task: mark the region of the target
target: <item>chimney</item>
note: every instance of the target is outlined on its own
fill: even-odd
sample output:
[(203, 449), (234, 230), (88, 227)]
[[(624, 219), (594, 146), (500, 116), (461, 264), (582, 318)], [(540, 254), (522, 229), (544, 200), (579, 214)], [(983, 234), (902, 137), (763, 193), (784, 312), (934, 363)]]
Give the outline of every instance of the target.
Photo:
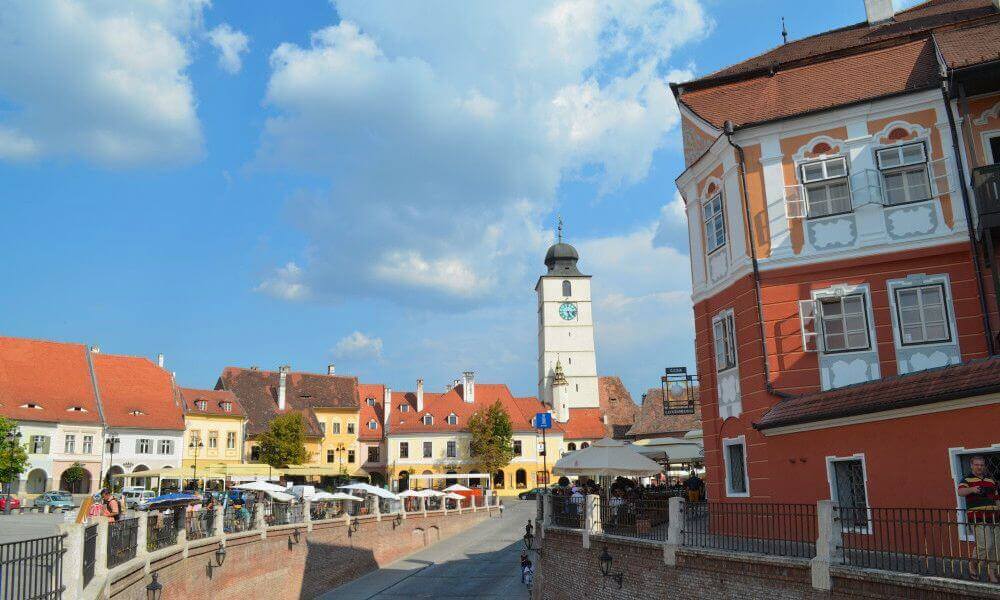
[(387, 386), (384, 389), (383, 409), (384, 423), (384, 431), (387, 432), (390, 420), (391, 408), (392, 401), (391, 396), (392, 389)]
[(466, 403), (475, 404), (475, 392), (474, 371), (464, 371), (462, 380), (463, 390), (463, 398)]
[(281, 366), (279, 369), (279, 382), (278, 405), (279, 411), (284, 411), (286, 407), (286, 398), (287, 376), (290, 371), (290, 366)]
[(102, 351), (98, 345), (92, 345), (90, 348), (90, 352), (94, 354), (98, 354)]
[(165, 358), (163, 353), (159, 353), (157, 356), (157, 363), (160, 368), (164, 368), (164, 358)]
[(422, 412), (424, 409), (424, 394), (423, 379), (417, 379), (416, 398), (416, 408), (417, 412)]
[(335, 365), (333, 364), (328, 364), (327, 373), (329, 375), (335, 375)]
[(864, 0), (868, 24), (873, 25), (880, 24), (893, 18), (894, 14), (894, 9), (892, 4), (892, 0)]

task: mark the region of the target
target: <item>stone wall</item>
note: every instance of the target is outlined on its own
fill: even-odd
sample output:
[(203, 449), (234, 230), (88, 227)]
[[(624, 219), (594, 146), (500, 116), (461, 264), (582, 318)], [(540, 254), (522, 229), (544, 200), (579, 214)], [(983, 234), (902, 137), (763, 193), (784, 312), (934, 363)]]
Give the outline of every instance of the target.
[[(276, 600), (309, 599), (435, 542), (460, 533), (497, 513), (496, 509), (474, 511), (412, 514), (397, 522), (392, 515), (359, 518), (357, 530), (353, 531), (342, 519), (312, 522), (310, 532), (305, 524), (269, 527), (264, 534), (260, 531), (209, 538), (154, 552), (111, 571), (103, 581), (97, 580), (85, 589), (84, 599), (146, 600), (146, 587), (155, 571), (163, 588), (162, 600), (243, 600), (260, 597)], [(222, 567), (216, 567), (215, 553), (225, 537), (226, 557)]]
[[(830, 600), (889, 599), (945, 600), (1000, 599), (1000, 587), (911, 575), (833, 567), (832, 572), (832, 590), (825, 591), (812, 588), (809, 560), (683, 548), (676, 550), (676, 566), (666, 566), (663, 544), (592, 534), (586, 549), (580, 532), (556, 528), (547, 528), (541, 541), (542, 550), (533, 591), (533, 600), (600, 600), (605, 599), (626, 600), (650, 598), (772, 600)], [(601, 575), (599, 557), (605, 545), (613, 558), (612, 573), (622, 573), (622, 590), (614, 580)]]

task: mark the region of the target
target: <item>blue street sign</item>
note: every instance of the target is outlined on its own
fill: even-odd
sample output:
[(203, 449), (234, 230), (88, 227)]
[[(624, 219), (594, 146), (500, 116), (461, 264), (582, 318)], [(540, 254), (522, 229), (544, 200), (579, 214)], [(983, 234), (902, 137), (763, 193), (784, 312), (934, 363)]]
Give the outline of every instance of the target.
[(552, 427), (552, 415), (547, 412), (540, 412), (535, 415), (534, 422), (536, 428), (544, 430)]

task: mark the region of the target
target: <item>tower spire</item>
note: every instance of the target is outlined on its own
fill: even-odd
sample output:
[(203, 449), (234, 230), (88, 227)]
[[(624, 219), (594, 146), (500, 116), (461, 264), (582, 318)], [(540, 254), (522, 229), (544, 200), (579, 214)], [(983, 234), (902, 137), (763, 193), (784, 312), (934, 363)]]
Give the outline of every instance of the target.
[(783, 40), (783, 44), (787, 44), (788, 38), (788, 33), (785, 24), (785, 18), (781, 16), (782, 29), (781, 33)]
[(560, 213), (558, 216), (557, 231), (557, 243), (562, 243), (562, 237), (563, 221)]

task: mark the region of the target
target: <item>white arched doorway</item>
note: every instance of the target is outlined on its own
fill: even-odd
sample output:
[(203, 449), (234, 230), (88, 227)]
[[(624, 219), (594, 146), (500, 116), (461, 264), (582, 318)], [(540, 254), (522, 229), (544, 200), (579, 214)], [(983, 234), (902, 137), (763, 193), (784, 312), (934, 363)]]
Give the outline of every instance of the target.
[(48, 475), (46, 471), (42, 469), (33, 469), (28, 474), (26, 480), (25, 493), (30, 494), (41, 494), (47, 491), (48, 483)]

